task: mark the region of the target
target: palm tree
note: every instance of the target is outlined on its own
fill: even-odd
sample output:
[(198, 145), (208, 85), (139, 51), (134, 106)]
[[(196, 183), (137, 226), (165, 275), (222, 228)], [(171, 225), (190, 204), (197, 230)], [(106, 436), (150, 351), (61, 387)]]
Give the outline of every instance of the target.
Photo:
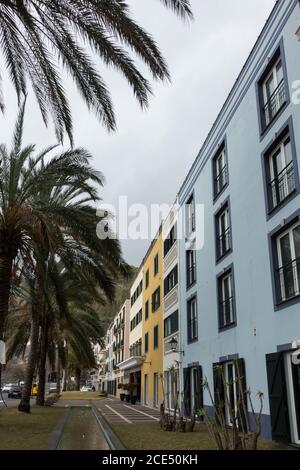
[[(14, 309), (10, 311), (8, 324), (11, 332), (9, 340), (8, 355), (9, 359), (15, 357), (24, 356), (26, 350), (39, 352), (38, 371), (39, 385), (38, 389), (37, 404), (44, 406), (46, 366), (47, 357), (50, 364), (58, 371), (60, 365), (66, 370), (80, 371), (84, 368), (95, 367), (95, 361), (92, 344), (100, 342), (103, 335), (99, 314), (99, 307), (104, 301), (101, 292), (93, 282), (92, 278), (88, 279), (75, 272), (67, 271), (61, 262), (52, 257), (48, 264), (45, 288), (46, 306), (46, 313), (40, 323), (39, 347), (35, 344), (34, 349), (27, 345), (32, 338), (32, 314), (33, 306), (36, 300), (33, 287), (32, 278), (25, 275), (22, 280), (21, 286), (17, 289), (17, 301)], [(27, 362), (27, 369), (38, 362), (31, 357)], [(25, 377), (31, 386), (33, 377)]]
[[(45, 308), (42, 304), (43, 274), (50, 252), (65, 258), (66, 265), (72, 263), (80, 270), (80, 263), (90, 260), (89, 268), (96, 278), (100, 275), (108, 281), (118, 272), (127, 273), (127, 267), (122, 258), (119, 242), (110, 238), (104, 241), (99, 240), (96, 233), (97, 218), (95, 208), (91, 205), (100, 199), (96, 190), (103, 182), (103, 176), (89, 166), (90, 155), (83, 149), (73, 149), (51, 157), (49, 153), (55, 146), (49, 147), (36, 155), (34, 146), (22, 147), (23, 126), (25, 103), (21, 107), (15, 129), (12, 150), (10, 154), (4, 145), (0, 146), (1, 175), (0, 182), (0, 340), (4, 334), (4, 323), (7, 317), (13, 272), (14, 261), (18, 258), (19, 264), (25, 267), (35, 279), (33, 289), (39, 304), (34, 304), (33, 314), (32, 333), (35, 339), (31, 344), (35, 345), (38, 330), (39, 320), (37, 316)], [(103, 263), (95, 265), (89, 256), (92, 252), (97, 252)], [(77, 253), (78, 259), (69, 255)]]
[[(57, 136), (61, 141), (66, 131), (72, 143), (72, 121), (70, 109), (59, 71), (58, 65), (62, 65), (74, 80), (89, 109), (93, 109), (98, 117), (110, 131), (115, 129), (115, 117), (109, 92), (93, 61), (89, 48), (108, 66), (112, 66), (122, 73), (132, 88), (135, 96), (142, 107), (147, 106), (151, 88), (149, 83), (138, 69), (128, 49), (140, 58), (150, 70), (154, 79), (169, 79), (169, 72), (160, 51), (152, 37), (132, 19), (128, 4), (123, 0), (63, 0), (0, 0), (0, 42), (2, 51), (6, 60), (6, 65), (19, 99), (27, 92), (27, 77), (30, 80), (46, 125), (50, 114), (54, 122)], [(192, 14), (189, 0), (161, 0), (165, 6), (184, 18), (191, 18)], [(0, 107), (4, 109), (4, 103), (0, 100)]]
[[(99, 305), (104, 304), (103, 291), (110, 300), (113, 286), (106, 278), (102, 279), (101, 275), (95, 280), (94, 276), (89, 270), (89, 263), (81, 264), (80, 271), (76, 269), (66, 269), (63, 262), (52, 256), (48, 263), (48, 283), (45, 287), (46, 305), (46, 313), (41, 330), (41, 342), (39, 366), (39, 384), (37, 404), (44, 405), (46, 360), (47, 355), (53, 365), (66, 369), (67, 344), (72, 347), (72, 338), (76, 332), (75, 343), (81, 343), (76, 347), (84, 349), (87, 355), (91, 348), (90, 341), (97, 341), (102, 337), (103, 333), (99, 320)], [(99, 261), (95, 253), (93, 261), (96, 266)], [(56, 351), (52, 348), (56, 344)]]

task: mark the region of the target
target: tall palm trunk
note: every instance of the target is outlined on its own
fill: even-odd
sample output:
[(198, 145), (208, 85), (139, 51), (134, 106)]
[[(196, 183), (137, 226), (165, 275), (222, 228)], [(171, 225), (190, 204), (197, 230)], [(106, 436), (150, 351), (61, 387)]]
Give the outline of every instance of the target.
[(66, 391), (67, 387), (67, 371), (65, 367), (63, 370), (62, 380), (62, 384), (61, 389), (63, 392)]
[(38, 390), (36, 402), (37, 406), (44, 406), (45, 400), (45, 395), (46, 373), (47, 350), (48, 348), (48, 336), (49, 326), (47, 318), (43, 322), (41, 333), (41, 337), (40, 344), (41, 342), (40, 354), (39, 371)]
[(4, 340), (4, 327), (5, 321), (7, 317), (9, 304), (10, 292), (11, 288), (12, 272), (13, 256), (9, 254), (5, 253), (1, 253), (3, 247), (0, 247), (0, 340)]
[(61, 391), (61, 363), (59, 355), (59, 349), (57, 352), (57, 384), (56, 389), (57, 387), (57, 393), (60, 393)]
[(38, 258), (36, 266), (36, 274), (34, 286), (32, 294), (33, 296), (31, 309), (32, 309), (31, 331), (29, 351), (26, 368), (25, 377), (25, 382), (22, 394), (22, 398), (18, 407), (19, 411), (27, 413), (30, 413), (30, 402), (33, 380), (37, 365), (39, 354), (39, 336), (41, 321), (41, 319), (44, 319), (46, 314), (45, 309), (44, 283), (45, 263), (47, 256)]
[(81, 370), (80, 368), (76, 368), (75, 373), (75, 383), (76, 391), (80, 391), (81, 375)]
[(32, 386), (34, 375), (36, 369), (37, 359), (37, 354), (39, 335), (40, 323), (38, 315), (34, 315), (31, 322), (31, 330), (29, 351), (26, 368), (25, 375), (25, 380), (24, 387), (22, 393), (22, 398), (18, 408), (19, 411), (27, 413), (30, 413), (30, 402)]

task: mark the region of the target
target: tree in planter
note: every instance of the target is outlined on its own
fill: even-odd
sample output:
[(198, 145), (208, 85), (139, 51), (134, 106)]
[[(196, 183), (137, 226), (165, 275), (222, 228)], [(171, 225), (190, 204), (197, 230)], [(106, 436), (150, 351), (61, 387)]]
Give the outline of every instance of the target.
[[(175, 393), (173, 391), (173, 397), (174, 408), (171, 413), (170, 408), (166, 413), (165, 400), (163, 402), (160, 407), (160, 424), (161, 428), (165, 431), (174, 432), (193, 432), (195, 424), (195, 416), (194, 412), (191, 419), (185, 418), (179, 414), (179, 392), (178, 391)], [(176, 379), (177, 367), (172, 365), (169, 369), (171, 380), (171, 387), (172, 391), (176, 390), (175, 389), (175, 383)], [(165, 397), (164, 377), (163, 374), (160, 374), (160, 378), (162, 383), (163, 395)]]
[[(239, 361), (235, 361), (234, 365), (236, 373), (236, 378), (230, 382), (226, 380), (224, 369), (222, 365), (215, 366), (214, 371), (218, 381), (219, 387), (215, 392), (215, 397), (212, 393), (207, 378), (203, 379), (203, 388), (208, 391), (214, 411), (214, 418), (209, 416), (206, 409), (201, 409), (198, 413), (204, 417), (209, 432), (216, 445), (218, 450), (256, 450), (259, 437), (261, 433), (261, 419), (263, 408), (263, 393), (258, 391), (257, 395), (260, 405), (259, 411), (255, 413), (250, 389), (246, 389), (243, 377), (240, 372)], [(254, 429), (250, 426), (247, 408), (247, 402), (249, 402), (254, 422)], [(237, 391), (236, 401), (233, 401), (230, 390), (233, 385)], [(230, 419), (231, 425), (228, 427), (225, 416), (225, 406), (228, 411)], [(222, 397), (219, 390), (222, 390)]]
[[(136, 401), (137, 385), (136, 383), (130, 382), (132, 383), (124, 384), (123, 389), (129, 392), (130, 393), (126, 396), (126, 401), (131, 401), (132, 404), (135, 404)], [(128, 395), (129, 397), (129, 399), (127, 399)]]

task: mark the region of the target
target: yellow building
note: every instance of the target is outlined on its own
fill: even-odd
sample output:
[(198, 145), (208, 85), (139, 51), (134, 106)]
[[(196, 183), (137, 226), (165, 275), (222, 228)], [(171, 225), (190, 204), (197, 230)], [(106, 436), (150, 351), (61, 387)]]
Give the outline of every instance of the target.
[(154, 239), (143, 262), (143, 308), (142, 339), (144, 362), (142, 368), (141, 386), (142, 390), (141, 397), (141, 402), (146, 405), (153, 407), (158, 407), (163, 400), (163, 389), (161, 377), (163, 373), (163, 251), (162, 232), (161, 228), (156, 239)]

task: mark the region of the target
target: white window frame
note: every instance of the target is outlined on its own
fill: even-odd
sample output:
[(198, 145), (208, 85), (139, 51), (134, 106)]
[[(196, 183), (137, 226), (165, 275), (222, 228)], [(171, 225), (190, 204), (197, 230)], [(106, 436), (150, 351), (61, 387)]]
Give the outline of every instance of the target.
[[(198, 337), (198, 329), (197, 325), (198, 319), (197, 305), (197, 301), (196, 296), (189, 301), (189, 324), (190, 332), (189, 337), (190, 341), (195, 341)], [(193, 332), (194, 334), (191, 333)]]
[[(277, 69), (278, 64), (281, 63), (281, 68), (283, 73), (283, 65), (281, 55), (276, 61), (274, 65), (267, 76), (264, 80), (262, 84), (263, 95), (264, 103), (264, 110), (265, 112), (265, 108), (269, 101), (271, 97), (268, 97), (267, 87), (267, 83), (271, 77), (272, 75), (274, 82), (274, 93), (277, 89), (280, 83), (278, 78)], [(269, 112), (265, 114), (266, 125), (268, 126), (273, 119), (274, 116), (270, 117)], [(277, 110), (281, 109), (280, 108), (280, 104), (279, 97), (277, 94), (276, 98), (277, 104)]]
[[(294, 168), (294, 164), (293, 157), (291, 162), (287, 164), (287, 157), (285, 149), (288, 139), (291, 146), (292, 144), (289, 132), (284, 137), (281, 141), (271, 153), (269, 156), (268, 161), (270, 173), (270, 179), (272, 183), (278, 175), (275, 175), (274, 170), (274, 156), (280, 152), (280, 155), (282, 167), (282, 173), (286, 169), (288, 165), (292, 162)], [(277, 194), (272, 187), (271, 190), (272, 202), (274, 208), (278, 206), (283, 200), (290, 195), (292, 191), (289, 192), (289, 187), (288, 176), (286, 172), (283, 176), (284, 180), (283, 184), (284, 192), (284, 196), (281, 200), (277, 201)]]
[[(234, 362), (226, 362), (224, 365), (225, 384), (229, 383), (229, 378), (228, 367), (232, 365), (233, 377), (233, 382), (234, 402), (234, 415), (237, 416), (237, 390), (236, 373), (235, 366)], [(227, 396), (225, 399), (225, 416), (226, 424), (231, 427), (232, 427), (233, 423), (231, 421), (230, 410), (229, 412), (228, 405), (229, 405), (228, 400), (230, 403), (229, 390), (229, 386), (225, 386), (225, 394), (227, 394)]]
[[(221, 326), (225, 327), (230, 325), (234, 323), (233, 299), (234, 295), (233, 286), (233, 281), (232, 272), (229, 272), (229, 273), (223, 276), (221, 280), (221, 292), (222, 298), (221, 300), (223, 320), (223, 325)], [(226, 318), (224, 306), (226, 301), (230, 301), (231, 298), (231, 302), (229, 303), (230, 309), (230, 322), (228, 323), (226, 322)], [(225, 297), (225, 282), (228, 278), (229, 280), (229, 297), (227, 300)]]
[[(297, 271), (297, 267), (295, 247), (293, 232), (300, 225), (299, 221), (293, 225), (279, 235), (277, 236), (276, 243), (277, 247), (278, 265), (279, 270), (283, 268), (282, 254), (280, 241), (288, 234), (289, 238), (291, 253), (292, 263), (293, 269)], [(283, 277), (281, 276), (279, 277), (280, 281), (281, 297), (282, 301), (289, 300), (286, 296), (284, 281)], [(296, 294), (295, 297), (300, 294), (300, 284), (296, 275), (294, 281), (294, 288)]]
[(190, 202), (186, 204), (186, 232), (188, 238), (195, 230), (195, 205), (194, 196), (193, 196), (190, 198)]
[[(226, 238), (226, 234), (228, 230), (229, 228), (230, 230), (230, 217), (228, 204), (225, 209), (219, 214), (218, 219), (218, 234), (219, 256), (222, 257), (230, 248), (230, 242), (228, 238)], [(223, 237), (225, 236), (226, 245), (225, 250), (223, 253), (222, 248), (221, 239), (222, 235)], [(225, 223), (224, 222), (225, 228), (225, 229), (223, 233), (222, 226), (222, 221), (224, 217)]]
[[(226, 160), (226, 151), (224, 147), (220, 153), (219, 153), (215, 159), (215, 163), (216, 191), (216, 195), (218, 195), (225, 186), (227, 181), (226, 180), (226, 173), (224, 176), (224, 171), (226, 168), (227, 163)], [(220, 185), (221, 180), (225, 184)], [(223, 173), (222, 179), (220, 179), (220, 178)], [(221, 162), (221, 165), (219, 165), (219, 162)]]
[(286, 381), (287, 386), (288, 408), (289, 412), (291, 437), (293, 443), (300, 445), (300, 434), (298, 430), (298, 426), (297, 422), (296, 413), (295, 399), (294, 384), (292, 370), (292, 356), (293, 352), (288, 352), (284, 357)]

